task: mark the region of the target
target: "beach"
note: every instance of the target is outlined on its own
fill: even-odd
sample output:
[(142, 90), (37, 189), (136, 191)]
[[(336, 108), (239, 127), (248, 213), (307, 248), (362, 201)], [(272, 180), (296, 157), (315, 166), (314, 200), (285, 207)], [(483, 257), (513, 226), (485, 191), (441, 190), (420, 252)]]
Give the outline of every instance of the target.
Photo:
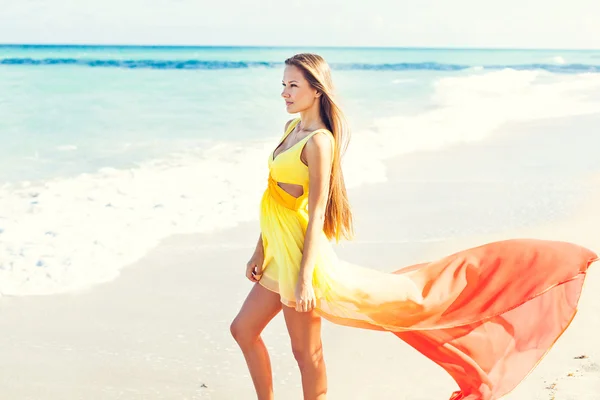
[[(23, 296), (67, 293), (114, 280), (125, 266), (133, 264), (171, 235), (214, 232), (256, 219), (256, 209), (268, 175), (266, 159), (281, 137), (284, 124), (290, 119), (280, 97), (282, 60), (306, 48), (88, 46), (0, 46), (0, 115), (0, 249), (0, 296)], [(475, 150), (469, 164), (461, 161), (465, 154), (444, 152), (462, 144), (483, 142), (496, 132), (508, 139), (511, 130), (500, 132), (508, 124), (526, 124), (535, 120), (579, 117), (600, 111), (600, 74), (596, 73), (599, 51), (426, 49), (329, 48), (315, 50), (331, 63), (340, 101), (352, 128), (352, 143), (345, 157), (345, 178), (349, 189), (387, 181), (385, 163), (392, 159), (416, 160), (415, 155), (429, 154), (428, 164), (404, 164), (400, 171), (417, 170), (421, 175), (403, 176), (401, 201), (410, 209), (394, 234), (398, 240), (410, 243), (481, 234), (510, 225), (527, 226), (562, 216), (572, 200), (586, 195), (580, 178), (594, 169), (596, 132), (572, 132), (579, 142), (551, 134), (499, 144), (501, 151), (489, 153), (495, 162), (504, 163), (508, 171), (479, 169), (478, 164), (489, 162)], [(461, 216), (470, 206), (469, 197), (486, 195), (477, 199), (490, 207), (474, 222)], [(538, 168), (527, 163), (511, 164), (508, 147), (524, 158), (530, 151), (540, 155)], [(455, 179), (465, 179), (466, 172), (473, 181), (490, 181), (455, 189)], [(423, 218), (431, 219), (431, 210), (435, 210), (436, 225), (422, 224)], [(510, 214), (515, 205), (521, 214)]]
[[(259, 228), (255, 216), (232, 227), (202, 233), (170, 235), (134, 263), (123, 268), (116, 279), (71, 292), (42, 296), (0, 296), (0, 398), (13, 400), (182, 399), (244, 400), (256, 398), (242, 355), (229, 333), (229, 326), (251, 286), (244, 276), (245, 265), (254, 247)], [(458, 250), (496, 240), (525, 237), (570, 241), (600, 251), (600, 165), (597, 134), (600, 130), (600, 113), (584, 115), (503, 124), (487, 138), (454, 143), (441, 149), (417, 151), (383, 160), (384, 176), (381, 181), (357, 185), (348, 191), (356, 219), (357, 240), (336, 246), (341, 259), (382, 270), (392, 271), (414, 263), (433, 260)], [(323, 322), (324, 351), (328, 370), (330, 399), (389, 399), (424, 400), (448, 398), (457, 387), (444, 371), (391, 334), (343, 327)], [(600, 392), (600, 264), (590, 267), (576, 319), (534, 371), (505, 399), (594, 400)], [(281, 314), (276, 317), (262, 335), (272, 356), (276, 399), (301, 399), (300, 380)]]

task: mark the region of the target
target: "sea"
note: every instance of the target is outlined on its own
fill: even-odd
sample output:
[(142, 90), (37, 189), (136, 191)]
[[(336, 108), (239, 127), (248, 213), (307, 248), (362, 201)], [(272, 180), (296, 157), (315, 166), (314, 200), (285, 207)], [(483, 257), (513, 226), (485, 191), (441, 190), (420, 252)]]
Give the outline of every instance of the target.
[[(268, 156), (281, 136), (288, 116), (281, 95), (284, 59), (301, 52), (316, 52), (330, 63), (336, 91), (352, 129), (352, 140), (343, 164), (349, 188), (387, 181), (385, 160), (422, 153), (434, 154), (460, 144), (484, 141), (509, 124), (600, 113), (600, 50), (514, 50), (506, 49), (207, 47), (43, 45), (0, 45), (0, 296), (43, 295), (75, 291), (116, 278), (123, 267), (139, 259), (162, 240), (173, 234), (210, 232), (257, 219), (259, 198), (266, 185)], [(562, 157), (575, 177), (590, 173), (590, 164), (581, 162), (583, 155), (572, 150), (547, 156)], [(523, 138), (521, 151), (544, 152), (543, 143)], [(598, 153), (599, 138), (587, 136), (589, 153)], [(444, 240), (422, 232), (405, 240)], [(550, 192), (541, 194), (540, 200), (554, 202)], [(469, 226), (455, 232), (468, 235)], [(582, 139), (572, 132), (574, 143)], [(436, 167), (443, 175), (443, 164)]]

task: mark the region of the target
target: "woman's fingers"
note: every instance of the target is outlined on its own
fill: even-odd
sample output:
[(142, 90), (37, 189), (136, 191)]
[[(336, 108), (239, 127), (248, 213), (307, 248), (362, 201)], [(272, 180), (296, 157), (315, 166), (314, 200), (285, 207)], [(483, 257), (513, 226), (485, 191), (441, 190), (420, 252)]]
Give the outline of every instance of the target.
[(258, 282), (261, 278), (263, 274), (262, 268), (259, 267), (259, 265), (255, 264), (253, 270), (252, 268), (253, 274), (253, 276), (256, 282)]
[(296, 302), (296, 308), (295, 306), (296, 311), (301, 312), (308, 312), (313, 310), (316, 306), (316, 301), (313, 299), (309, 300), (300, 300)]
[(246, 273), (246, 277), (252, 282), (257, 282), (257, 279), (256, 279), (254, 274), (255, 266), (249, 263), (247, 264)]

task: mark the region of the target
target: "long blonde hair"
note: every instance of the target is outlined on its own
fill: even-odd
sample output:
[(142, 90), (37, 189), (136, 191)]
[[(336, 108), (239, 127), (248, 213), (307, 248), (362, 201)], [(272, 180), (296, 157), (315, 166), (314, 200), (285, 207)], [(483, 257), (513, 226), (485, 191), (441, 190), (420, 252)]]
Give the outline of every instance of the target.
[(293, 65), (301, 70), (305, 78), (313, 88), (320, 92), (320, 117), (335, 139), (334, 156), (330, 180), (328, 201), (326, 209), (323, 231), (329, 239), (335, 238), (338, 243), (341, 238), (351, 239), (354, 234), (352, 211), (349, 203), (341, 166), (341, 157), (346, 150), (350, 139), (350, 134), (345, 117), (334, 96), (334, 88), (329, 65), (321, 56), (309, 53), (301, 53), (285, 60), (285, 65)]

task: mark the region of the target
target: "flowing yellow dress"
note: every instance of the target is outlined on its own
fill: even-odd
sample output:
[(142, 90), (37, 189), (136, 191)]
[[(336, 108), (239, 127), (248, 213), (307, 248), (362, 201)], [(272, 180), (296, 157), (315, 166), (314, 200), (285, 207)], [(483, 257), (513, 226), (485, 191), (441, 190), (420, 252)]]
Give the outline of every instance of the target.
[[(322, 232), (317, 242), (318, 252), (314, 269), (313, 284), (317, 300), (317, 312), (328, 321), (347, 326), (391, 332), (446, 370), (456, 381), (460, 390), (453, 393), (450, 400), (496, 400), (512, 390), (537, 364), (568, 326), (575, 315), (587, 267), (599, 257), (591, 251), (572, 243), (527, 239), (500, 241), (465, 250), (436, 261), (407, 267), (388, 273), (352, 264), (338, 259), (327, 237)], [(308, 168), (299, 158), (307, 141), (315, 134), (322, 133), (335, 140), (328, 130), (317, 130), (274, 158), (274, 153), (270, 154), (268, 186), (261, 200), (260, 221), (265, 255), (264, 272), (258, 284), (279, 294), (284, 305), (294, 307), (295, 289), (302, 257), (304, 238), (308, 222)], [(278, 186), (277, 182), (301, 185), (305, 192), (296, 199)], [(301, 119), (295, 119), (289, 126), (280, 142), (292, 131)]]

